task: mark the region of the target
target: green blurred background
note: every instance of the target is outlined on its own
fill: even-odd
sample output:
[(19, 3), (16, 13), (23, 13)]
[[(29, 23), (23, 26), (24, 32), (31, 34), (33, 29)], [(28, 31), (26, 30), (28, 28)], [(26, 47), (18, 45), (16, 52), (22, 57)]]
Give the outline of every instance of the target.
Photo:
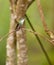
[[(27, 41), (26, 41), (28, 49), (28, 57), (29, 55), (28, 59), (29, 57), (28, 65), (49, 65), (47, 60), (38, 42), (36, 38), (35, 40), (35, 37), (32, 33), (26, 32), (27, 34), (26, 33), (27, 39)], [(6, 34), (6, 32), (7, 34), (9, 30), (10, 18), (10, 14), (9, 5), (9, 1), (7, 0), (0, 0), (0, 38)], [(30, 7), (27, 12), (27, 14), (36, 31), (40, 33), (40, 34), (45, 36), (46, 37), (47, 37), (46, 33), (44, 31), (43, 25), (42, 25), (39, 13), (37, 6), (36, 0)], [(54, 22), (53, 19), (54, 21), (54, 15), (53, 17), (54, 13), (53, 9), (54, 10), (53, 8), (53, 3), (54, 5), (53, 0), (41, 0), (41, 2), (43, 9), (45, 17), (46, 22), (50, 30), (54, 30), (54, 24), (53, 26)], [(53, 45), (52, 45), (44, 39), (43, 40), (40, 36), (40, 39), (45, 49), (46, 50), (49, 57), (53, 65), (54, 65), (54, 49)], [(0, 42), (0, 65), (5, 65), (6, 57), (6, 42), (7, 38), (6, 38)], [(26, 22), (26, 27), (30, 29), (30, 27), (28, 23), (27, 24), (27, 19)]]

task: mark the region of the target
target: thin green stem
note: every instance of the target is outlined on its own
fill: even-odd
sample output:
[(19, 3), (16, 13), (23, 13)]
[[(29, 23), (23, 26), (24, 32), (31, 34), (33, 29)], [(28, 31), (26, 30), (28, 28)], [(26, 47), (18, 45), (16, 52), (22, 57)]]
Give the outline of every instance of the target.
[[(39, 35), (34, 34), (39, 43), (40, 46), (43, 52), (44, 53), (47, 60), (49, 64), (50, 65), (52, 65), (51, 61), (43, 45), (39, 37), (37, 36)], [(30, 21), (27, 15), (25, 15), (28, 22), (32, 30), (35, 32), (35, 30)]]

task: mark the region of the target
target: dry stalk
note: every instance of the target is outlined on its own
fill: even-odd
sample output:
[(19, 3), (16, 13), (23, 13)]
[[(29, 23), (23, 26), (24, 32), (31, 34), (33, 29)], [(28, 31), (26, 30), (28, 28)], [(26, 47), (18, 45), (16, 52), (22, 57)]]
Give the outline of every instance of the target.
[(15, 18), (16, 20), (15, 11), (15, 0), (10, 0), (10, 6), (11, 16), (10, 21), (11, 19), (10, 23), (10, 27), (9, 32), (10, 33), (12, 34), (9, 34), (7, 41), (7, 46), (6, 47), (7, 51), (6, 54), (7, 56), (6, 61), (6, 65), (16, 65), (16, 49), (15, 36), (15, 32), (11, 33), (11, 32), (15, 30), (16, 26)]
[(40, 15), (43, 25), (45, 31), (49, 36), (51, 40), (53, 43), (54, 45), (54, 35), (53, 31), (49, 30), (46, 23), (44, 16), (43, 10), (41, 5), (40, 0), (37, 0), (37, 4), (39, 11)]
[[(17, 2), (16, 9), (16, 13), (17, 17), (16, 20), (17, 22), (22, 24), (20, 27), (18, 26), (19, 27), (16, 32), (16, 37), (17, 43), (16, 41), (17, 46), (16, 44), (17, 50), (17, 65), (27, 65), (27, 59), (28, 61), (27, 54), (27, 49), (25, 41), (26, 37), (25, 34), (25, 30), (21, 29), (24, 28), (25, 28), (25, 20), (24, 22), (25, 15), (27, 8), (27, 0), (18, 0)], [(22, 21), (23, 21), (23, 22), (22, 23)], [(19, 25), (20, 25), (20, 24), (19, 23)]]

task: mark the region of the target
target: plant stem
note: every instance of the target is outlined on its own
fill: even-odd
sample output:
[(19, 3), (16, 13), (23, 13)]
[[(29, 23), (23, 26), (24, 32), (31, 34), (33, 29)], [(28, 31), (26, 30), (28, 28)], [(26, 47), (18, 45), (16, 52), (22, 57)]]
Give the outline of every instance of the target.
[(7, 47), (6, 45), (7, 51), (7, 52), (6, 55), (7, 53), (6, 65), (16, 65), (16, 44), (15, 40), (16, 42), (15, 37), (15, 32), (12, 33), (11, 32), (15, 30), (16, 25), (15, 18), (16, 18), (15, 13), (15, 0), (9, 0), (10, 2), (10, 6), (11, 16), (10, 21), (11, 19), (10, 24), (10, 28), (9, 33), (11, 33), (12, 34), (9, 34), (7, 41)]
[(27, 60), (28, 60), (27, 56), (27, 52), (26, 41), (25, 42), (26, 37), (25, 34), (26, 34), (25, 30), (21, 29), (24, 28), (25, 28), (25, 22), (22, 23), (22, 21), (24, 21), (25, 14), (27, 9), (27, 0), (18, 0), (16, 7), (16, 11), (17, 19), (16, 18), (17, 23), (20, 23), (16, 25), (19, 25), (17, 26), (16, 37), (16, 41), (17, 53), (17, 65), (27, 65)]
[[(37, 36), (39, 35), (34, 34), (39, 43), (40, 46), (43, 52), (44, 53), (47, 60), (49, 64), (50, 65), (52, 65), (51, 61), (45, 49), (44, 48), (44, 47), (39, 37)], [(35, 32), (35, 30), (30, 21), (27, 15), (25, 15), (28, 22), (32, 30)]]
[(40, 0), (35, 1), (37, 2), (37, 4), (39, 11), (40, 15), (44, 28), (45, 31), (48, 32), (48, 28), (45, 20), (43, 10), (41, 5)]

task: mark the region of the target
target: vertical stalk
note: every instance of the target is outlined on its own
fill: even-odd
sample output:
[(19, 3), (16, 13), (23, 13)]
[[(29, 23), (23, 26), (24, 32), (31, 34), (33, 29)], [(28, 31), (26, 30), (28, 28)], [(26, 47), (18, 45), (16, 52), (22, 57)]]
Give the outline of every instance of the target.
[[(7, 41), (7, 46), (6, 47), (7, 51), (6, 55), (7, 53), (6, 64), (7, 65), (16, 65), (16, 50), (15, 45), (16, 47), (15, 42), (15, 32), (14, 32), (10, 34), (9, 35)], [(10, 26), (9, 33), (15, 30), (16, 25), (15, 20), (16, 17), (14, 13), (15, 11), (14, 5), (15, 7), (14, 3), (15, 1), (14, 0), (10, 0), (10, 5), (11, 17)]]
[[(7, 47), (6, 45), (7, 51), (7, 56), (6, 65), (15, 65), (16, 61), (15, 63), (16, 57), (14, 56), (16, 56), (15, 52), (16, 54), (15, 50), (16, 52), (15, 45), (15, 32), (14, 32), (10, 34), (9, 35), (7, 41)], [(11, 17), (10, 28), (9, 33), (15, 30), (15, 22), (13, 18), (12, 19), (12, 15)]]
[(16, 8), (16, 12), (17, 18), (16, 20), (19, 24), (17, 28), (16, 35), (17, 43), (16, 41), (17, 45), (17, 65), (27, 65), (28, 58), (27, 54), (27, 50), (26, 43), (24, 42), (26, 42), (25, 38), (26, 40), (25, 36), (26, 34), (25, 30), (24, 30), (21, 28), (25, 28), (25, 15), (27, 8), (28, 4), (27, 3), (28, 0), (18, 0)]
[(27, 49), (26, 45), (25, 41), (26, 43), (25, 38), (25, 33), (24, 32), (26, 31), (24, 31), (21, 29), (16, 32), (17, 38), (17, 65), (27, 65), (28, 58), (26, 57), (28, 57), (27, 54)]
[(48, 35), (49, 30), (46, 23), (43, 11), (40, 1), (41, 0), (37, 0), (37, 4), (39, 11), (40, 15), (43, 25), (44, 29)]

